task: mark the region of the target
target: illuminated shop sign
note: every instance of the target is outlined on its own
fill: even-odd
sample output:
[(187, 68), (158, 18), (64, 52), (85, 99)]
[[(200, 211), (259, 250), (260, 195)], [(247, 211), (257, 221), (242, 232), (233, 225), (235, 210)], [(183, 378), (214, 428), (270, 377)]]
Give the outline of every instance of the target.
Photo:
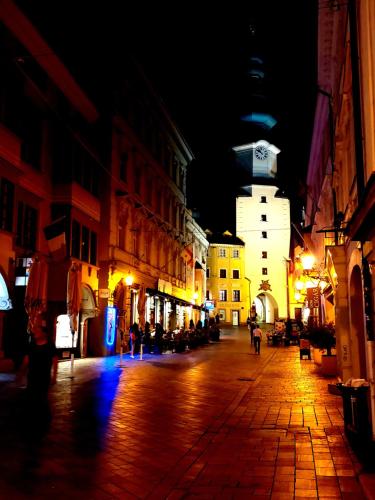
[(213, 310), (215, 308), (214, 301), (206, 301), (205, 304), (206, 309), (211, 310)]
[(117, 314), (117, 309), (116, 307), (108, 306), (107, 308), (106, 306), (105, 321), (105, 334), (106, 344), (111, 347), (114, 343), (115, 339), (116, 324)]

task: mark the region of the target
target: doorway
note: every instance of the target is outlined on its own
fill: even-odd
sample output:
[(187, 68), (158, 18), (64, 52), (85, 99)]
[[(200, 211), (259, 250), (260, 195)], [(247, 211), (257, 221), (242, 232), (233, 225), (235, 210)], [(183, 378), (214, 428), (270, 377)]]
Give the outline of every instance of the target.
[(238, 326), (239, 324), (239, 311), (237, 310), (233, 310), (232, 313), (232, 325), (234, 326)]

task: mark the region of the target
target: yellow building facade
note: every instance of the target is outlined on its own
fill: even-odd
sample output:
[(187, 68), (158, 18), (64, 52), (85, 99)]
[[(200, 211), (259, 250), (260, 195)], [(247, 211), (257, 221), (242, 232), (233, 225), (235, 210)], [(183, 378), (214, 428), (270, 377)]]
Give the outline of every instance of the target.
[(241, 324), (246, 324), (246, 320), (249, 314), (251, 301), (250, 292), (250, 283), (245, 276), (245, 243), (227, 231), (218, 235), (208, 234), (208, 238), (209, 244), (207, 262), (207, 299), (213, 307), (210, 311), (210, 316), (215, 316), (218, 314), (222, 323), (237, 326)]

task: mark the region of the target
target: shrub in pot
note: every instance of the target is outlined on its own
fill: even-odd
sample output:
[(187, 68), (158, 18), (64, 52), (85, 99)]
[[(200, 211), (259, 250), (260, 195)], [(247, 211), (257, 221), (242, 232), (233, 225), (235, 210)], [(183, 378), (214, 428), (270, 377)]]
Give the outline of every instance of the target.
[(332, 356), (332, 348), (335, 348), (336, 342), (334, 326), (331, 323), (323, 325), (309, 328), (309, 337), (310, 341), (314, 348), (323, 349), (327, 350), (327, 356)]

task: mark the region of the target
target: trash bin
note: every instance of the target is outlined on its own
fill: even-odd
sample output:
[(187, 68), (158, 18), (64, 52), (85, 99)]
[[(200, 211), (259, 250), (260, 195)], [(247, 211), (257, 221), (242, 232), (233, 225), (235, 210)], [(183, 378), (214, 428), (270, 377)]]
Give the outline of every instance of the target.
[(345, 431), (348, 437), (360, 440), (367, 440), (371, 434), (371, 429), (369, 421), (368, 408), (368, 395), (369, 386), (364, 386), (354, 387), (350, 386), (346, 386), (342, 384), (338, 384), (343, 400), (344, 421)]

